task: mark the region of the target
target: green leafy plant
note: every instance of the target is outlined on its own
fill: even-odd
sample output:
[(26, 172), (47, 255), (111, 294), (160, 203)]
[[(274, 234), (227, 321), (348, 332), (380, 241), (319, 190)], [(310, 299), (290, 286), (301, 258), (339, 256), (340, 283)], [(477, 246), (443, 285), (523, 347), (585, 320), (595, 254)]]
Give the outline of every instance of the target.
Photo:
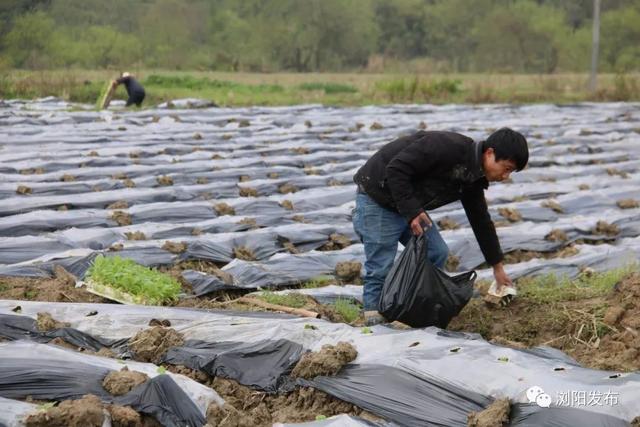
[(181, 285), (173, 278), (156, 270), (137, 264), (133, 260), (116, 257), (110, 257), (98, 256), (87, 273), (87, 279), (104, 286), (112, 288), (116, 291), (122, 291), (132, 296), (144, 304), (164, 304), (172, 301), (176, 301), (181, 290)]
[(333, 305), (336, 312), (341, 315), (344, 320), (348, 323), (350, 323), (357, 319), (359, 315), (361, 307), (357, 304), (353, 303), (352, 301), (347, 299), (340, 298), (335, 301)]
[(307, 302), (307, 298), (303, 295), (299, 293), (277, 294), (271, 291), (266, 291), (256, 296), (266, 302), (273, 304), (286, 306), (294, 308), (302, 308)]

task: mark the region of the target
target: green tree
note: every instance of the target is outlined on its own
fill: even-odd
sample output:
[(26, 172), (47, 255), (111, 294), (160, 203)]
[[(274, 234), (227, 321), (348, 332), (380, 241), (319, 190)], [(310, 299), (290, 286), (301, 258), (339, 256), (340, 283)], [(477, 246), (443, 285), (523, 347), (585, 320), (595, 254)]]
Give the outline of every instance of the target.
[(11, 30), (6, 36), (4, 42), (8, 56), (15, 67), (38, 68), (47, 67), (50, 63), (49, 47), (55, 24), (53, 20), (41, 11), (27, 13), (16, 18)]

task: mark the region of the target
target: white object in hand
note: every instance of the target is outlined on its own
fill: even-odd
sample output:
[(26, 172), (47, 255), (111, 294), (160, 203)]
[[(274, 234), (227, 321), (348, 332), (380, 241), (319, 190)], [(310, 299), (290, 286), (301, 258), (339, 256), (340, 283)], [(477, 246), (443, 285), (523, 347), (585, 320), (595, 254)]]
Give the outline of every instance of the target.
[(498, 292), (498, 286), (496, 281), (494, 280), (491, 285), (488, 291), (487, 291), (490, 295), (502, 298), (509, 295), (515, 296), (517, 295), (517, 291), (515, 287), (509, 286), (502, 286), (500, 290), (500, 292)]

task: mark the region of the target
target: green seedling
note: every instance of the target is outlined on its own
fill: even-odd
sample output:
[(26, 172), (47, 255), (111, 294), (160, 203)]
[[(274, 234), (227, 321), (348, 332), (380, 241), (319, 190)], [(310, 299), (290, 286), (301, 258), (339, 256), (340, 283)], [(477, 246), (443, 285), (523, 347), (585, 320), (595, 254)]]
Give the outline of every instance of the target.
[(110, 257), (98, 256), (87, 273), (87, 279), (99, 285), (111, 288), (117, 293), (123, 292), (134, 297), (135, 300), (142, 304), (160, 305), (177, 300), (182, 286), (173, 278), (156, 270), (137, 264), (133, 260), (116, 257)]

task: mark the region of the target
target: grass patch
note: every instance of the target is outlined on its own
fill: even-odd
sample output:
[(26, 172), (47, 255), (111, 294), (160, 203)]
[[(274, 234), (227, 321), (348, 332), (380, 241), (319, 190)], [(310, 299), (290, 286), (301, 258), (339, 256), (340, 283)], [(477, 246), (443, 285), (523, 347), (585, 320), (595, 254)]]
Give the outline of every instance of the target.
[(626, 276), (638, 270), (638, 264), (631, 264), (631, 265), (608, 271), (589, 274), (582, 274), (578, 278), (572, 279), (551, 274), (537, 277), (530, 279), (519, 279), (518, 284), (519, 296), (530, 299), (541, 304), (551, 303), (561, 301), (572, 301), (593, 298), (603, 296), (610, 292), (616, 284)]
[(434, 99), (443, 100), (458, 94), (462, 91), (462, 81), (458, 79), (450, 79), (448, 78), (423, 80), (417, 76), (407, 79), (405, 78), (380, 81), (375, 86), (377, 91), (382, 93), (395, 102), (420, 100), (425, 101), (430, 101)]
[(204, 78), (200, 78), (188, 75), (181, 76), (173, 75), (160, 75), (152, 74), (143, 81), (144, 86), (168, 88), (178, 88), (194, 90), (215, 89), (223, 89), (241, 92), (249, 92), (256, 91), (266, 93), (276, 93), (283, 92), (284, 88), (280, 85), (276, 84), (261, 84), (255, 85), (239, 83), (231, 81)]
[(314, 288), (323, 287), (335, 283), (335, 277), (326, 275), (322, 275), (313, 278), (308, 281), (303, 283), (301, 287), (304, 289), (310, 289)]
[(173, 278), (156, 270), (137, 264), (133, 260), (121, 258), (117, 256), (111, 257), (98, 256), (87, 273), (87, 278), (99, 284), (113, 288), (127, 293), (143, 300), (147, 303), (159, 305), (177, 300), (182, 286)]
[[(257, 73), (209, 71), (167, 71), (156, 69), (134, 69), (146, 89), (145, 108), (167, 101), (182, 98), (197, 98), (211, 100), (221, 106), (292, 105), (314, 103), (333, 106), (383, 105), (391, 103), (521, 103), (542, 102), (563, 104), (587, 101), (640, 101), (640, 74), (599, 74), (598, 79), (598, 92), (591, 92), (586, 88), (587, 74), (543, 74), (431, 74), (410, 72), (394, 73)], [(94, 104), (107, 82), (117, 77), (112, 71), (71, 69), (31, 71), (6, 69), (0, 72), (0, 99), (29, 99), (47, 96), (56, 96), (69, 101)], [(126, 100), (126, 91), (121, 86), (114, 95), (114, 99)]]
[(356, 320), (359, 316), (361, 308), (359, 304), (353, 302), (352, 300), (339, 298), (332, 304), (334, 309), (338, 314), (342, 316), (347, 323), (350, 323)]
[(315, 82), (309, 82), (298, 85), (298, 89), (306, 91), (323, 91), (327, 94), (346, 93), (354, 93), (359, 92), (357, 88), (351, 85), (335, 83)]
[(281, 294), (277, 294), (271, 291), (265, 291), (260, 294), (256, 297), (268, 303), (290, 307), (295, 308), (301, 308), (305, 306), (308, 302), (307, 297), (302, 294), (297, 293)]

